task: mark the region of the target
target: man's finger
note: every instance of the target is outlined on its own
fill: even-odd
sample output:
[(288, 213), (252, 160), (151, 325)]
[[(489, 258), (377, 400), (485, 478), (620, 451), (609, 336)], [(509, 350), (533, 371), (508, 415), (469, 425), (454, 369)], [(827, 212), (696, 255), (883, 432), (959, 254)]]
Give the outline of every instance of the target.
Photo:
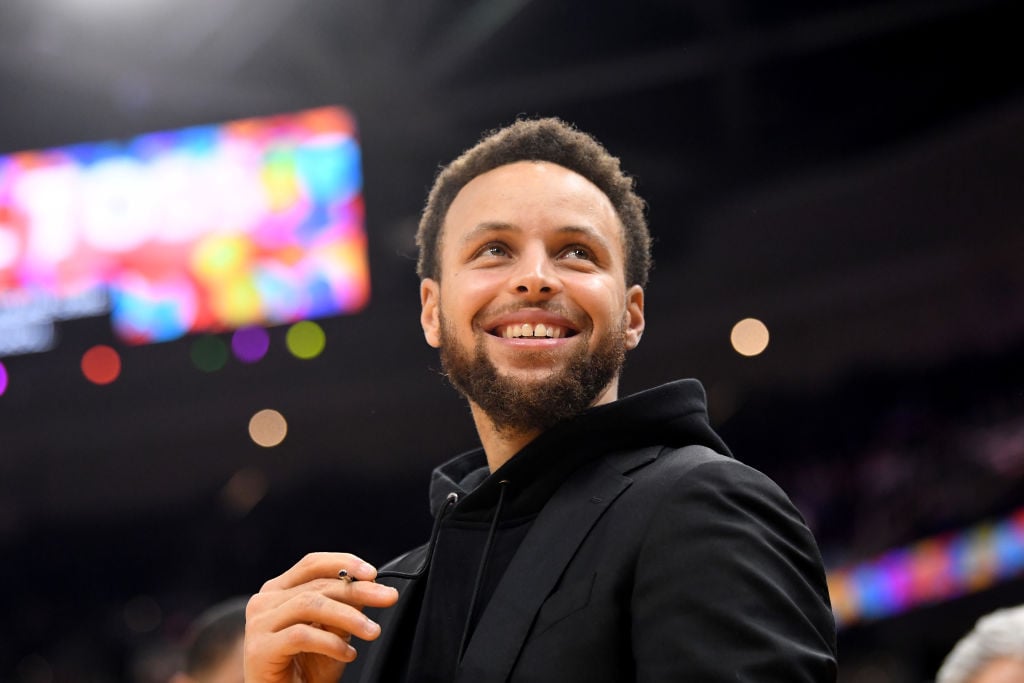
[(348, 639), (333, 632), (306, 624), (294, 624), (278, 632), (262, 634), (258, 637), (246, 640), (246, 648), (258, 652), (276, 652), (283, 665), (299, 654), (308, 653), (323, 655), (340, 662), (349, 662), (356, 658), (356, 650), (349, 644)]
[[(262, 608), (254, 610), (251, 616), (251, 625), (263, 632), (283, 632), (295, 624), (319, 624), (339, 632), (352, 634), (364, 640), (372, 640), (378, 636), (381, 628), (362, 613), (362, 606), (367, 605), (386, 607), (397, 601), (397, 591), (388, 587), (366, 582), (364, 586), (353, 585), (346, 590), (347, 595), (337, 598), (312, 590), (295, 593), (270, 609)], [(276, 601), (283, 594), (279, 592), (269, 596)]]
[(345, 569), (347, 576), (360, 581), (373, 581), (377, 573), (376, 568), (355, 555), (347, 553), (335, 553), (320, 552), (308, 554), (282, 574), (264, 584), (261, 591), (283, 590), (304, 584), (318, 578), (338, 578), (340, 570)]

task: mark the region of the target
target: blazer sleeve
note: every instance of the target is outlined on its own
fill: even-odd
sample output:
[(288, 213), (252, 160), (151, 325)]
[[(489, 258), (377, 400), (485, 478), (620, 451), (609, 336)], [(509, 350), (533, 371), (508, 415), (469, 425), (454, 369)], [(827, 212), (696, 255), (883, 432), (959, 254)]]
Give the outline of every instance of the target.
[(746, 682), (833, 682), (837, 675), (835, 630), (820, 553), (810, 531), (786, 495), (765, 475), (732, 459), (704, 463), (680, 475), (654, 511), (638, 556), (633, 593), (631, 635), (639, 682), (658, 682), (684, 680)]

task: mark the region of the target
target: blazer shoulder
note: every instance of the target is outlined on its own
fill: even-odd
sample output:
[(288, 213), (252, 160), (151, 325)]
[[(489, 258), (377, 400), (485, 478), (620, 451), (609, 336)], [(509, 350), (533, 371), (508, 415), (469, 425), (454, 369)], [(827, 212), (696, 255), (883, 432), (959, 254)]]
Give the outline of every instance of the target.
[(652, 464), (659, 477), (667, 477), (675, 481), (697, 482), (710, 479), (722, 486), (732, 483), (748, 486), (763, 487), (778, 493), (783, 493), (776, 483), (766, 474), (728, 455), (723, 454), (701, 445), (692, 445), (678, 448), (663, 447)]
[(693, 444), (681, 447), (655, 446), (616, 453), (610, 456), (607, 462), (613, 469), (631, 478), (641, 477), (645, 474), (676, 480), (684, 477), (704, 465), (715, 463), (730, 464), (741, 464), (732, 457), (718, 452), (706, 446)]
[(695, 505), (700, 500), (733, 501), (739, 510), (751, 506), (757, 509), (774, 508), (802, 526), (806, 526), (806, 522), (784, 490), (766, 474), (732, 457), (703, 446), (692, 445), (678, 448), (664, 447), (656, 450), (653, 457), (631, 470), (622, 472), (633, 482), (631, 487), (643, 492), (643, 497), (652, 503), (670, 498), (680, 504)]
[(709, 463), (740, 463), (732, 457), (718, 452), (706, 446), (696, 444), (680, 447), (662, 447), (656, 460), (666, 467), (680, 474), (684, 474), (696, 468)]

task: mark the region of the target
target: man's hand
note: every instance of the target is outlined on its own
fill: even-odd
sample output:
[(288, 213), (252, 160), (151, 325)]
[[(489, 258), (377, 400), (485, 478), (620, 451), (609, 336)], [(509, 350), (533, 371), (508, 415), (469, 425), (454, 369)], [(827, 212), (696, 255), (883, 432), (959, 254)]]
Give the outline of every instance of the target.
[[(247, 606), (244, 651), (245, 683), (336, 683), (347, 664), (356, 658), (356, 650), (348, 643), (352, 634), (363, 640), (372, 640), (379, 636), (380, 626), (362, 614), (363, 606), (388, 607), (395, 604), (399, 596), (394, 588), (374, 583), (377, 570), (354, 555), (340, 553), (311, 553), (281, 575), (265, 583), (259, 592), (250, 599)], [(343, 568), (351, 580), (340, 580), (339, 573)]]

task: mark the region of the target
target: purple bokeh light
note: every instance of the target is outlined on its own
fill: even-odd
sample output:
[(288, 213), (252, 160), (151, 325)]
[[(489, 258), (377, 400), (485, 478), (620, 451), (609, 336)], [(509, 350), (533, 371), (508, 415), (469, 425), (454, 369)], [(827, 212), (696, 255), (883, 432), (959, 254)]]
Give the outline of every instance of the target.
[(8, 384), (8, 374), (4, 364), (0, 361), (0, 397), (4, 394), (7, 388)]
[(266, 329), (259, 327), (243, 327), (233, 333), (231, 341), (231, 347), (234, 354), (242, 363), (254, 363), (262, 359), (267, 353), (269, 346), (269, 335)]

